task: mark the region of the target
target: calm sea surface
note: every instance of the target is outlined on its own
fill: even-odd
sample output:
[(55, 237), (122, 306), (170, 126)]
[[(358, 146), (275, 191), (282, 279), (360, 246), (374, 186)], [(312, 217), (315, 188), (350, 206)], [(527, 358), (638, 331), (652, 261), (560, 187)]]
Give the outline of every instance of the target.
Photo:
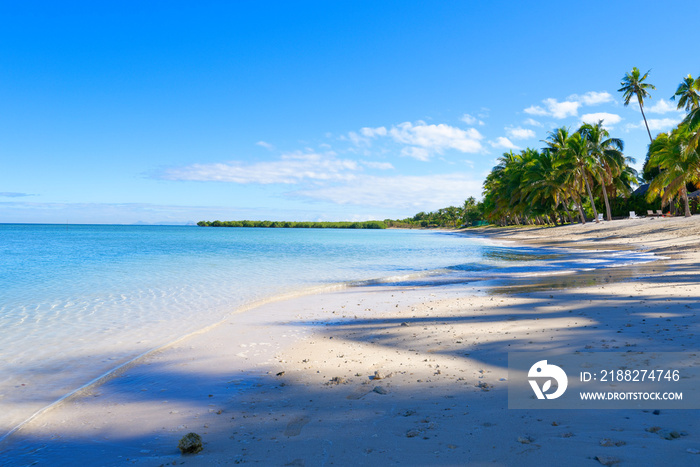
[(437, 284), (469, 280), (495, 274), (533, 274), (609, 266), (646, 258), (622, 254), (580, 258), (576, 263), (556, 252), (505, 246), (455, 233), (402, 230), (272, 229), (147, 226), (29, 225), (0, 224), (0, 436), (46, 405), (134, 357), (215, 322), (241, 306), (280, 294), (300, 292), (313, 288), (352, 283)]

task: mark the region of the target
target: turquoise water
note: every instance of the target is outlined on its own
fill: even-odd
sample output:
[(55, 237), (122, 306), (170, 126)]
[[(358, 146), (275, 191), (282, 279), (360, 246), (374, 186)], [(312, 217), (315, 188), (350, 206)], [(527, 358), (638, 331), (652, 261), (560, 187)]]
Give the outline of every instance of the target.
[(490, 275), (548, 273), (611, 265), (640, 259), (626, 256), (586, 257), (575, 263), (555, 252), (501, 245), (455, 233), (405, 230), (266, 229), (151, 226), (25, 225), (0, 224), (0, 430), (9, 430), (47, 404), (142, 353), (158, 347), (215, 322), (244, 305), (273, 296), (344, 284), (396, 283), (406, 285), (429, 285), (472, 280)]

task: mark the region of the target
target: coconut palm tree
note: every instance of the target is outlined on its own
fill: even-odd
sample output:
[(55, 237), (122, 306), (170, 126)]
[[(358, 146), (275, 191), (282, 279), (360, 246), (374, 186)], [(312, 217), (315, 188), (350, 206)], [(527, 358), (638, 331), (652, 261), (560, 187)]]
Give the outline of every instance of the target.
[(624, 168), (626, 160), (622, 152), (624, 148), (624, 144), (621, 139), (615, 138), (611, 138), (608, 131), (602, 126), (602, 120), (594, 124), (586, 124), (582, 125), (578, 132), (587, 143), (588, 147), (589, 155), (597, 159), (598, 170), (595, 172), (599, 175), (606, 211), (606, 217), (608, 221), (612, 220), (611, 210), (608, 197), (607, 186), (611, 185), (614, 179), (620, 175)]
[(597, 159), (589, 152), (588, 142), (577, 132), (572, 135), (567, 141), (567, 145), (565, 150), (562, 154), (563, 158), (563, 163), (561, 168), (565, 168), (570, 173), (571, 179), (577, 186), (584, 186), (592, 208), (595, 222), (599, 222), (597, 209), (595, 205), (594, 198), (591, 188), (590, 181), (599, 177), (599, 167)]
[(677, 108), (689, 111), (700, 107), (700, 78), (694, 80), (690, 74), (680, 83), (675, 93), (670, 100), (675, 100), (678, 96), (678, 101)]
[(700, 78), (693, 80), (691, 75), (688, 75), (678, 87), (677, 91), (672, 98), (679, 97), (677, 109), (685, 108), (689, 113), (681, 124), (686, 126), (691, 132), (688, 144), (684, 147), (687, 153), (697, 150), (700, 139)]
[(684, 203), (685, 217), (691, 217), (687, 194), (686, 183), (700, 183), (700, 155), (696, 149), (689, 150), (688, 146), (693, 136), (693, 131), (684, 123), (670, 133), (661, 133), (652, 143), (649, 148), (649, 159), (650, 163), (658, 165), (662, 171), (651, 181), (647, 195), (647, 200), (651, 201), (660, 195), (662, 196), (662, 207), (672, 198), (679, 194)]
[(623, 92), (624, 104), (626, 106), (628, 105), (633, 95), (636, 95), (645, 124), (649, 135), (650, 141), (653, 141), (645, 115), (643, 111), (643, 100), (646, 98), (651, 98), (648, 89), (656, 89), (654, 85), (644, 82), (648, 76), (649, 71), (640, 78), (640, 72), (637, 67), (633, 67), (632, 71), (628, 73), (622, 78), (621, 87), (617, 92)]
[(560, 205), (562, 205), (567, 197), (566, 187), (562, 172), (557, 170), (555, 166), (555, 158), (551, 151), (544, 149), (540, 152), (535, 151), (532, 158), (526, 166), (523, 181), (528, 188), (527, 200), (530, 205), (537, 206), (550, 213), (555, 225), (557, 224), (556, 216)]
[[(586, 223), (586, 219), (583, 210), (581, 200), (581, 193), (585, 186), (588, 190), (595, 215), (596, 223), (597, 221), (597, 214), (588, 183), (588, 172), (584, 167), (588, 161), (586, 157), (582, 161), (576, 154), (574, 146), (578, 146), (578, 142), (571, 145), (572, 136), (570, 136), (568, 128), (564, 127), (560, 127), (548, 133), (548, 138), (543, 141), (555, 159), (554, 166), (566, 188), (566, 191), (574, 201), (579, 213), (582, 225)], [(580, 134), (577, 139), (580, 141)]]

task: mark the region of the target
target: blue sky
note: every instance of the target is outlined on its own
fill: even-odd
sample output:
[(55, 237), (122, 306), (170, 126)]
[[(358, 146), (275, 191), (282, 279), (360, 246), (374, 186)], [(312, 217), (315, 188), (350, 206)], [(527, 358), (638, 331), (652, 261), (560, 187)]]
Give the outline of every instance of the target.
[(195, 222), (202, 219), (345, 220), (400, 218), (481, 197), (483, 179), (504, 151), (543, 146), (548, 131), (602, 118), (613, 136), (624, 139), (627, 154), (643, 164), (648, 141), (637, 104), (623, 107), (619, 80), (635, 66), (650, 73), (648, 80), (658, 87), (644, 106), (654, 134), (671, 129), (682, 117), (670, 98), (685, 75), (700, 73), (700, 57), (687, 18), (700, 18), (700, 2), (578, 2), (452, 1), (403, 1), (51, 2), (4, 2), (0, 7), (0, 222), (75, 223)]

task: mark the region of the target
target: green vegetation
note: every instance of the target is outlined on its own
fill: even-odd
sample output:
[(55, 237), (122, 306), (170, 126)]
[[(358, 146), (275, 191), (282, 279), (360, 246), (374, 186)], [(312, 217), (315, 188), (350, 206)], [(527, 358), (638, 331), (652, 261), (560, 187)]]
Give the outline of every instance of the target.
[[(678, 98), (678, 109), (685, 109), (689, 114), (673, 132), (659, 134), (654, 140), (647, 126), (651, 142), (641, 179), (637, 179), (636, 171), (628, 165), (635, 161), (623, 155), (624, 145), (621, 139), (611, 137), (600, 121), (595, 124), (584, 124), (572, 134), (564, 127), (549, 132), (543, 149), (539, 150), (528, 148), (516, 154), (511, 151), (503, 154), (484, 182), (483, 212), (486, 219), (500, 225), (523, 224), (554, 224), (578, 221), (585, 223), (588, 217), (598, 222), (598, 210), (604, 210), (606, 219), (628, 216), (630, 211), (642, 212), (659, 209), (655, 201), (660, 196), (662, 208), (669, 205), (674, 213), (682, 200), (686, 217), (698, 209), (697, 201), (689, 202), (688, 194), (700, 181), (700, 155), (697, 150), (700, 137), (700, 79), (693, 80), (690, 74), (679, 86), (672, 100)], [(623, 77), (619, 91), (623, 93), (625, 105), (636, 95), (645, 122), (643, 101), (655, 87), (645, 81), (649, 73), (642, 75), (636, 67)], [(632, 185), (639, 182), (650, 182), (646, 197), (631, 196)]]
[(358, 229), (412, 228), (456, 228), (486, 224), (483, 215), (483, 203), (477, 203), (474, 197), (470, 197), (460, 207), (452, 206), (428, 213), (421, 212), (410, 218), (394, 220), (355, 222), (283, 222), (261, 221), (200, 221), (196, 225), (206, 227), (251, 227), (274, 228), (325, 228)]
[(483, 203), (477, 203), (475, 198), (471, 197), (466, 200), (462, 206), (452, 206), (440, 209), (433, 212), (420, 212), (412, 217), (398, 220), (385, 220), (386, 226), (396, 228), (455, 228), (478, 225), (485, 223), (483, 215)]
[(582, 223), (586, 223), (587, 212), (591, 211), (592, 217), (597, 221), (598, 211), (596, 200), (601, 201), (609, 221), (613, 214), (610, 199), (629, 195), (637, 173), (627, 164), (634, 161), (623, 156), (623, 143), (620, 139), (612, 138), (602, 126), (602, 121), (594, 125), (584, 124), (573, 135), (564, 127), (549, 132), (545, 148), (538, 150), (529, 148), (516, 154), (511, 151), (504, 154), (484, 182), (484, 202), (486, 219), (499, 225), (520, 224), (541, 224), (574, 222), (576, 216)]
[[(688, 192), (700, 184), (700, 153), (698, 149), (698, 142), (700, 138), (700, 78), (694, 79), (689, 74), (680, 84), (672, 99), (678, 98), (677, 109), (685, 109), (688, 113), (684, 119), (675, 129), (668, 133), (660, 133), (650, 144), (645, 165), (645, 173), (652, 173), (648, 166), (657, 168), (656, 173), (652, 179), (647, 194), (647, 200), (651, 201), (660, 196), (662, 205), (675, 204), (672, 200), (678, 197), (682, 201), (685, 217), (691, 217), (691, 211)], [(697, 197), (693, 207), (697, 211)]]
[(247, 227), (270, 228), (324, 228), (347, 229), (384, 229), (388, 226), (382, 221), (346, 222), (296, 222), (274, 221), (251, 221), (247, 220), (239, 221), (221, 221), (217, 220), (212, 222), (206, 221), (201, 221), (196, 224), (201, 227)]

